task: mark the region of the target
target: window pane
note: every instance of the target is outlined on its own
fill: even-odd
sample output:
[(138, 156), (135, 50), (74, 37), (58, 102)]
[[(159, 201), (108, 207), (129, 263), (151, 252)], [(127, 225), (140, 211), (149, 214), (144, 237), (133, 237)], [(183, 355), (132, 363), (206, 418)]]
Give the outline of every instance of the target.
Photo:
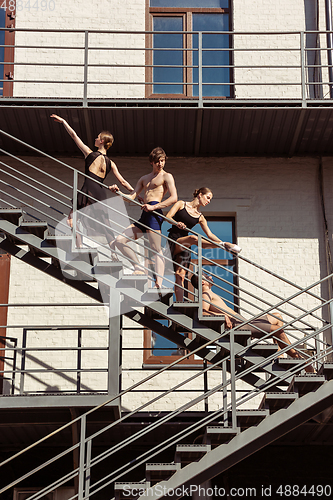
[(229, 0), (150, 0), (150, 7), (176, 7), (195, 8), (199, 7), (200, 8), (229, 8)]
[[(153, 92), (161, 94), (183, 94), (183, 50), (171, 50), (174, 49), (183, 49), (183, 34), (167, 34), (153, 34), (153, 49), (165, 49), (163, 50), (154, 50), (153, 55), (153, 65), (164, 66), (164, 67), (153, 67)], [(154, 17), (153, 24), (153, 28), (154, 32), (165, 31), (183, 31), (183, 21), (182, 17)], [(181, 66), (179, 67), (165, 67), (166, 66)], [(162, 82), (158, 86), (156, 82)], [(176, 83), (182, 83), (179, 85)]]
[[(202, 57), (203, 70), (202, 74), (203, 86), (203, 96), (230, 96), (230, 85), (208, 85), (218, 83), (230, 83), (230, 68), (221, 66), (228, 66), (230, 63), (230, 55), (229, 51), (215, 51), (203, 50)], [(212, 32), (217, 31), (229, 31), (229, 14), (193, 14), (193, 31), (208, 31)], [(208, 49), (229, 48), (229, 34), (212, 34), (204, 33), (202, 36), (202, 45), (203, 49)], [(198, 69), (194, 67), (193, 74), (193, 82), (198, 83)], [(193, 54), (193, 64), (198, 66), (198, 53), (196, 50)], [(193, 35), (193, 47), (198, 49), (198, 35)], [(199, 91), (198, 84), (193, 87), (193, 95), (198, 97)], [(216, 68), (212, 67), (204, 67), (207, 66), (217, 66)]]
[[(227, 305), (232, 308), (235, 298), (230, 292), (234, 293), (234, 289), (233, 285), (234, 281), (234, 275), (229, 271), (234, 271), (234, 266), (222, 266), (226, 269), (222, 269), (217, 265), (212, 264), (203, 266), (207, 271), (212, 273), (222, 279), (214, 278), (215, 283), (223, 289), (216, 287), (217, 286), (212, 287), (212, 291), (219, 295), (224, 299), (228, 301)], [(207, 219), (209, 227), (216, 236), (223, 241), (233, 242), (233, 226), (232, 221), (210, 221), (208, 216)], [(220, 248), (213, 248), (209, 249), (203, 249), (203, 256), (211, 260), (230, 259), (234, 258), (230, 253)], [(205, 234), (199, 225), (195, 230), (200, 234)], [(221, 280), (226, 280), (226, 283)]]
[[(0, 63), (4, 61), (4, 48), (3, 46), (5, 42), (5, 31), (0, 30)], [(6, 11), (2, 8), (0, 8), (0, 26), (1, 28), (5, 27)], [(0, 64), (0, 79), (3, 80), (4, 78), (4, 68), (3, 64)], [(0, 95), (3, 95), (3, 83), (1, 80), (0, 85)]]

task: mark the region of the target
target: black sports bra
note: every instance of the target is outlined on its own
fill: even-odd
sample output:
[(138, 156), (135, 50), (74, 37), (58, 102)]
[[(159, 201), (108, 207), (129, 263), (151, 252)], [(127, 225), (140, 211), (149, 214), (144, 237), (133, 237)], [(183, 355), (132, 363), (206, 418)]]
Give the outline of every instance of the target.
[[(183, 222), (189, 230), (190, 229), (191, 229), (198, 223), (201, 216), (197, 217), (190, 215), (186, 209), (186, 201), (183, 208), (177, 211), (173, 218), (176, 222)], [(189, 231), (180, 229), (175, 225), (173, 225), (169, 230), (169, 232), (173, 233), (177, 232), (181, 235), (187, 236)]]

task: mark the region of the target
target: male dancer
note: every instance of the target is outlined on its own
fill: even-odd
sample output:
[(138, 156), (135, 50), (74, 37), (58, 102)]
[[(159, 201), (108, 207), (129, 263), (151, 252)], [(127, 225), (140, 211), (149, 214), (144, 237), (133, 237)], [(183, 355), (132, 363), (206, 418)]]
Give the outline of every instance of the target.
[[(141, 275), (146, 274), (143, 268), (139, 263), (137, 256), (133, 250), (127, 244), (131, 239), (135, 240), (141, 237), (145, 233), (147, 234), (152, 251), (156, 274), (156, 288), (161, 288), (164, 272), (164, 260), (162, 255), (161, 238), (161, 226), (164, 219), (151, 211), (157, 212), (163, 215), (162, 209), (174, 204), (178, 198), (173, 176), (164, 170), (166, 159), (166, 154), (162, 148), (158, 147), (153, 149), (149, 156), (149, 160), (152, 166), (152, 172), (141, 177), (137, 183), (135, 188), (128, 196), (134, 200), (144, 189), (144, 203), (142, 207), (143, 212), (138, 222), (132, 224), (120, 235), (116, 238), (115, 245), (134, 265), (134, 274)], [(120, 192), (118, 186), (113, 186), (109, 188), (115, 192)], [(167, 192), (170, 197), (162, 201)]]

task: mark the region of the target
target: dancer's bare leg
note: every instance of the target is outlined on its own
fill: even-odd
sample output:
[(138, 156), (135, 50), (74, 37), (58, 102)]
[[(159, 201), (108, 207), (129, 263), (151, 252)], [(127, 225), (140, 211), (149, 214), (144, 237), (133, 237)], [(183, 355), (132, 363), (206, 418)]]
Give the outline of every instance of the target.
[(131, 225), (120, 235), (115, 239), (115, 245), (126, 258), (133, 264), (134, 268), (134, 274), (146, 274), (142, 266), (139, 262), (136, 254), (133, 249), (128, 246), (127, 243), (132, 240), (136, 240), (142, 236), (143, 234), (141, 230), (135, 226)]
[(73, 210), (71, 209), (69, 214), (68, 215), (66, 222), (69, 227), (72, 228), (73, 226)]
[[(271, 332), (274, 332), (274, 336), (273, 340), (279, 347), (281, 349), (285, 348), (288, 345), (292, 345), (289, 339), (283, 330), (283, 323), (281, 313), (273, 312), (274, 316), (268, 315), (267, 316), (271, 324)], [(304, 359), (300, 353), (292, 348), (285, 352), (295, 359)], [(312, 373), (316, 370), (310, 365), (305, 367), (305, 371)]]
[(178, 265), (175, 271), (175, 291), (176, 301), (179, 302), (183, 302), (184, 296), (184, 290), (185, 280), (186, 270), (179, 266)]
[(155, 265), (156, 279), (156, 287), (161, 288), (163, 280), (164, 275), (165, 263), (162, 251), (161, 240), (161, 231), (152, 232), (154, 231), (147, 231), (150, 247), (153, 254), (152, 259)]

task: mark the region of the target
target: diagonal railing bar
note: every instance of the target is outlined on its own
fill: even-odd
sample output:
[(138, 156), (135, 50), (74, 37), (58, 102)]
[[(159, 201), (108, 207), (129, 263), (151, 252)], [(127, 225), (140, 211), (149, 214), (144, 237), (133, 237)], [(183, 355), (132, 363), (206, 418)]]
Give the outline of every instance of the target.
[[(60, 191), (58, 191), (51, 187), (24, 173), (25, 172), (20, 172), (20, 175), (25, 178), (32, 180), (37, 184), (42, 186), (50, 191), (59, 195), (68, 200), (71, 200), (71, 198)], [(43, 175), (50, 176), (47, 171), (39, 169), (32, 164), (23, 159), (12, 154), (0, 148), (0, 152), (2, 152), (29, 167), (33, 169), (38, 171), (39, 173), (43, 173)], [(57, 178), (52, 177), (54, 181), (55, 179), (62, 184), (71, 189), (72, 189), (72, 186)], [(17, 169), (3, 162), (0, 162), (3, 165), (17, 173)], [(61, 203), (61, 200), (56, 199)]]
[[(27, 143), (3, 130), (0, 129), (0, 134), (2, 134), (11, 139), (40, 154), (41, 155), (46, 157), (73, 171), (76, 170), (75, 168), (62, 161)], [(58, 178), (53, 176), (47, 172), (38, 168), (34, 166), (35, 169), (43, 174), (44, 174), (56, 181), (72, 189), (72, 186)], [(18, 159), (20, 158), (16, 157), (14, 158)]]
[[(51, 199), (55, 201), (59, 202), (66, 206), (67, 208), (69, 207), (70, 209), (70, 205), (65, 203), (66, 202), (62, 202), (55, 197), (50, 194), (49, 194), (42, 190), (37, 188), (31, 184), (25, 181), (25, 185), (32, 188), (38, 193), (40, 193), (47, 196)], [(8, 176), (14, 179), (17, 179), (17, 175), (14, 175), (0, 168), (0, 172), (4, 173)], [(65, 215), (65, 214), (58, 209), (55, 208), (50, 205), (45, 205), (47, 206), (60, 214)], [(38, 201), (39, 203), (43, 203), (42, 202), (39, 198)], [(16, 187), (12, 187), (16, 190), (18, 190), (18, 188)], [(29, 196), (26, 192), (25, 196)], [(1, 162), (0, 163), (6, 166), (6, 165)], [(30, 176), (29, 179), (31, 179)]]
[[(283, 300), (283, 297), (276, 293), (268, 289), (244, 276), (239, 274), (234, 271), (230, 270), (221, 264), (217, 263), (209, 258), (204, 256), (205, 261), (209, 262), (216, 267), (218, 267), (234, 275), (252, 285), (281, 300)], [(300, 305), (293, 303), (294, 302), (289, 302), (291, 306), (292, 306), (304, 312), (307, 310)], [(228, 283), (225, 279), (210, 271), (209, 274), (223, 282)], [(234, 285), (234, 287), (241, 291), (247, 294), (251, 294), (247, 290), (242, 288), (238, 285)], [(318, 295), (317, 300), (325, 301), (325, 299), (319, 296)], [(313, 316), (318, 320), (323, 321), (322, 317), (317, 317)], [(296, 287), (300, 290), (303, 290), (303, 288), (299, 286)], [(261, 301), (263, 301), (263, 298), (256, 297)], [(215, 284), (219, 289), (219, 284)], [(240, 255), (239, 258), (243, 258)]]
[[(39, 209), (38, 208), (38, 213), (50, 219), (59, 223), (58, 219)], [(7, 196), (21, 203), (22, 203), (22, 200), (12, 195), (7, 192), (0, 190), (1, 193), (3, 193)], [(36, 211), (36, 207), (33, 206), (26, 202), (24, 202), (24, 206), (26, 207), (26, 206)], [(7, 185), (12, 188), (16, 191), (19, 190), (15, 187), (11, 186), (11, 185), (6, 183), (0, 179), (0, 183)], [(35, 217), (37, 216), (28, 213), (28, 212), (24, 212), (32, 217), (33, 217), (39, 221), (41, 221), (41, 219)], [(48, 222), (49, 226), (53, 228), (54, 229), (56, 229), (56, 226), (54, 226)], [(48, 204), (43, 204), (47, 207), (52, 208), (47, 205)], [(66, 224), (60, 222), (64, 227), (65, 225)], [(27, 196), (34, 199), (32, 196), (26, 195)], [(65, 234), (64, 230), (62, 234)]]

